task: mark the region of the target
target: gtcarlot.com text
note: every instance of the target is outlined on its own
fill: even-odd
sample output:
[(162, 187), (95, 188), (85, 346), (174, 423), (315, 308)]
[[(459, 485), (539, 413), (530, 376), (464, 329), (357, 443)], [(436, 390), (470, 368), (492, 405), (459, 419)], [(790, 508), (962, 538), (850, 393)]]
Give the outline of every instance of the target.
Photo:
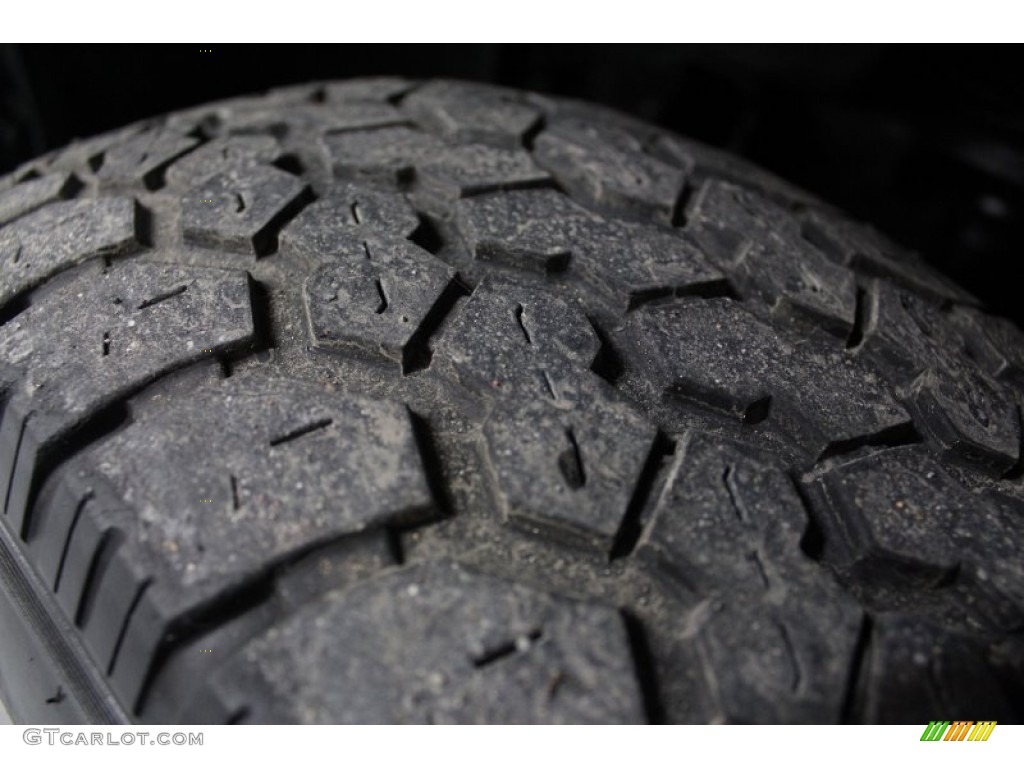
[(23, 734), (23, 739), (26, 744), (33, 745), (100, 746), (203, 746), (204, 733), (166, 732), (124, 732), (120, 733), (79, 731), (56, 728), (26, 728)]

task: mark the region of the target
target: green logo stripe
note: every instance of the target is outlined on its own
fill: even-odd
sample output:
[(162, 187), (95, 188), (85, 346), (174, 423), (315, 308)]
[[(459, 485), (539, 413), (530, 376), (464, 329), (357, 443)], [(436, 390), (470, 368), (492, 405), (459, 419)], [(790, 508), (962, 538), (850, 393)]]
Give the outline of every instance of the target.
[(920, 741), (940, 741), (943, 735), (950, 725), (950, 721), (930, 721), (923, 734)]

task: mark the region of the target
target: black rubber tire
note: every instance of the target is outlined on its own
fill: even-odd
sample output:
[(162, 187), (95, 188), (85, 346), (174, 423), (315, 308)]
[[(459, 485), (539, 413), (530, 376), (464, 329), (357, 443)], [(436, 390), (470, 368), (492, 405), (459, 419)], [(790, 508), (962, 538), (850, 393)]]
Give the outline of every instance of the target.
[(0, 179), (0, 497), (5, 505), (0, 533), (0, 688), (15, 719), (39, 722), (926, 722), (931, 719), (1021, 720), (1024, 503), (1020, 454), (1024, 342), (1012, 324), (987, 316), (967, 294), (879, 235), (747, 163), (600, 108), (485, 86), (388, 78), (303, 86), (196, 108), (69, 146)]

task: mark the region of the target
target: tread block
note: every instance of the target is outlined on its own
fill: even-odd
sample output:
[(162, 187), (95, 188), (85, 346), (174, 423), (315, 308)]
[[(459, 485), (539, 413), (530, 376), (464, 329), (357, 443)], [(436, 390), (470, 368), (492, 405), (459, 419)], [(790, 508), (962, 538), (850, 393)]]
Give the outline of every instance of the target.
[(831, 589), (796, 590), (781, 607), (770, 604), (726, 604), (714, 611), (698, 635), (719, 692), (719, 704), (724, 720), (735, 723), (834, 723), (840, 719), (856, 645), (861, 613), (855, 602), (837, 588)]
[(356, 241), (350, 245), (349, 252), (356, 252), (341, 263), (326, 264), (318, 268), (304, 283), (304, 301), (313, 343), (320, 348), (349, 349), (371, 355), (380, 354), (401, 364), (407, 370), (415, 353), (412, 344), (429, 316), (450, 287), (455, 277), (454, 270), (407, 241)]
[(881, 281), (874, 281), (869, 299), (868, 320), (857, 354), (866, 357), (905, 386), (918, 426), (928, 433), (956, 460), (967, 462), (996, 474), (1004, 473), (1016, 463), (1020, 448), (1020, 429), (1017, 404), (1013, 395), (1005, 386), (988, 378), (966, 355), (962, 331), (956, 329), (948, 315), (929, 303)]
[(523, 394), (527, 397), (572, 397), (570, 392), (551, 391), (542, 374), (546, 370), (552, 378), (572, 379), (592, 363), (600, 348), (600, 341), (583, 313), (564, 299), (551, 293), (499, 280), (488, 279), (482, 283), (454, 317), (435, 345), (435, 354), (450, 362), (463, 382), (475, 390), (500, 395)]
[(735, 185), (713, 180), (702, 185), (688, 214), (686, 229), (718, 265), (727, 271), (743, 295), (758, 297), (770, 306), (772, 316), (780, 320), (802, 321), (845, 338), (853, 327), (856, 309), (856, 285), (853, 271), (838, 265), (800, 236), (799, 223), (782, 208), (754, 192)]
[(694, 402), (740, 420), (756, 420), (766, 404), (771, 406), (767, 417), (804, 449), (817, 458), (831, 446), (868, 441), (909, 424), (909, 416), (874, 372), (847, 355), (813, 339), (797, 340), (759, 321), (736, 302), (726, 299), (709, 299), (655, 307), (645, 313), (633, 313), (617, 336), (626, 357), (634, 361), (666, 398)]
[(692, 591), (702, 594), (724, 590), (726, 595), (752, 594), (756, 596), (794, 582), (807, 581), (802, 571), (816, 569), (798, 547), (808, 522), (800, 500), (782, 465), (741, 444), (691, 433), (678, 445), (651, 520), (636, 548), (636, 554)]
[(417, 166), (417, 172), (424, 189), (444, 199), (451, 200), (489, 192), (544, 186), (551, 182), (549, 174), (535, 164), (529, 153), (522, 150), (513, 150), (494, 147), (483, 144), (467, 144), (449, 148), (436, 157), (425, 160)]
[(0, 193), (0, 226), (48, 204), (71, 196), (80, 182), (70, 173), (52, 173), (17, 185), (12, 188)]
[(215, 139), (210, 141), (171, 164), (166, 170), (165, 177), (169, 184), (185, 188), (195, 185), (211, 177), (229, 173), (240, 167), (253, 166), (270, 163), (278, 157), (282, 151), (276, 139), (271, 136), (236, 136)]
[(56, 202), (27, 215), (0, 230), (0, 306), (63, 270), (91, 259), (125, 253), (137, 247), (135, 202), (128, 198), (115, 197)]
[(145, 122), (139, 122), (111, 132), (80, 140), (74, 140), (68, 145), (46, 156), (45, 168), (50, 172), (62, 172), (91, 173), (91, 164), (108, 149), (136, 137), (146, 129)]
[(635, 553), (688, 595), (711, 602), (710, 613), (698, 636), (716, 679), (722, 713), (729, 722), (833, 722), (839, 718), (861, 615), (856, 603), (803, 554), (799, 544), (807, 526), (806, 512), (783, 465), (742, 444), (690, 433), (679, 444), (650, 521), (637, 546)]
[(0, 464), (1, 497), (7, 498), (7, 517), (14, 530), (20, 530), (33, 472), (20, 469), (13, 483), (8, 484), (15, 461), (33, 467), (39, 451), (83, 420), (157, 376), (210, 355), (203, 349), (225, 352), (252, 341), (254, 335), (248, 275), (243, 272), (163, 265), (119, 263), (103, 271), (97, 267), (59, 286), (0, 329), (0, 359), (23, 375), (11, 393), (4, 412), (2, 432), (13, 437), (3, 443), (15, 449)]
[(328, 83), (324, 88), (325, 101), (329, 103), (388, 102), (398, 98), (416, 86), (415, 82), (403, 78), (393, 77), (375, 77), (349, 81), (344, 81)]
[(233, 173), (223, 173), (206, 180), (181, 197), (183, 237), (187, 244), (209, 248), (220, 248), (256, 255), (266, 254), (275, 221), (301, 204), (308, 188), (296, 177), (272, 167), (252, 166)]
[(283, 109), (279, 106), (267, 108), (265, 104), (259, 104), (253, 108), (233, 110), (223, 118), (226, 131), (237, 134), (268, 132), (280, 135), (305, 129), (312, 129), (317, 132), (340, 132), (365, 130), (406, 124), (410, 122), (408, 117), (389, 104), (367, 101), (332, 104), (293, 104)]
[(926, 587), (955, 583), (972, 594), (971, 602), (980, 603), (986, 622), (1024, 622), (1024, 572), (1018, 556), (1024, 544), (1024, 521), (1013, 511), (992, 506), (979, 509), (978, 500), (942, 469), (940, 465), (920, 448), (912, 446), (892, 449), (839, 464), (810, 482), (819, 489), (837, 533), (843, 537), (847, 552), (837, 556), (838, 566), (851, 573)]
[(915, 255), (899, 247), (869, 226), (853, 222), (833, 214), (827, 215), (811, 210), (804, 217), (803, 236), (835, 261), (863, 274), (882, 277), (938, 302), (953, 301), (968, 304), (977, 304), (977, 300), (970, 294), (930, 267)]
[(103, 183), (110, 185), (119, 185), (143, 183), (150, 187), (154, 181), (153, 174), (177, 157), (199, 145), (199, 140), (174, 131), (158, 129), (143, 132), (125, 141), (112, 146), (104, 152), (103, 163), (96, 175)]
[(537, 137), (534, 144), (534, 155), (538, 163), (545, 168), (575, 197), (594, 207), (642, 217), (670, 225), (686, 181), (687, 173), (644, 153), (639, 142), (624, 131), (602, 128), (582, 119), (566, 117), (554, 119)]
[(903, 614), (879, 615), (872, 632), (858, 691), (859, 721), (871, 724), (924, 724), (934, 720), (994, 720), (1000, 722), (1015, 722), (1018, 718), (987, 661), (986, 649), (966, 638), (957, 636), (921, 618)]
[[(268, 569), (329, 541), (370, 528), (421, 522), (434, 514), (435, 508), (408, 412), (403, 405), (332, 395), (304, 381), (240, 375), (198, 392), (186, 407), (160, 408), (144, 413), (131, 425), (67, 463), (58, 482), (73, 489), (68, 493), (52, 492), (50, 499), (73, 498), (85, 484), (95, 495), (84, 508), (67, 547), (67, 563), (89, 562), (99, 540), (116, 531), (121, 543), (92, 591), (96, 594), (94, 610), (84, 618), (83, 631), (97, 660), (113, 667), (113, 683), (127, 703), (135, 703), (156, 648), (180, 621), (267, 573)], [(65, 538), (68, 512), (55, 509), (41, 515), (34, 539)], [(77, 598), (73, 568), (64, 575), (70, 593), (64, 607), (75, 615)], [(119, 657), (113, 658), (117, 633), (125, 626)], [(146, 469), (158, 464), (163, 468), (157, 477)]]
[[(625, 627), (617, 611), (604, 606), (570, 601), (443, 562), (402, 569), (327, 595), (253, 642), (212, 678), (213, 695), (253, 704), (253, 721), (282, 719), (305, 723), (637, 723), (643, 721), (643, 709)], [(272, 713), (256, 709), (276, 701), (282, 710)]]
[(609, 552), (622, 525), (656, 435), (656, 429), (627, 406), (610, 398), (596, 380), (590, 389), (584, 382), (579, 388), (590, 396), (584, 402), (580, 396), (571, 408), (565, 402), (547, 398), (514, 410), (498, 409), (483, 427), (504, 518), (521, 528), (570, 544)]
[(555, 272), (568, 268), (581, 271), (586, 278), (614, 297), (623, 310), (630, 308), (641, 297), (660, 290), (669, 294), (697, 292), (722, 283), (724, 275), (708, 262), (694, 245), (683, 237), (645, 227), (603, 219), (585, 210), (555, 190), (525, 190), (499, 195), (471, 198), (457, 203), (455, 218), (459, 230), (478, 259), (528, 271)]
[(549, 179), (549, 175), (535, 165), (528, 154), (521, 150), (507, 150), (479, 144), (449, 146), (435, 136), (405, 127), (395, 127), (369, 131), (354, 131), (326, 136), (325, 142), (332, 158), (335, 175), (342, 179), (392, 187), (417, 178), (428, 191), (448, 200), (484, 192), (541, 184)]
[(1011, 321), (1001, 318), (989, 316), (973, 308), (965, 307), (955, 307), (952, 319), (964, 333), (967, 351), (972, 360), (976, 361), (994, 378), (1006, 381), (1019, 389), (1024, 389), (1024, 334)]
[(440, 139), (429, 134), (407, 127), (392, 127), (378, 130), (368, 130), (326, 135), (324, 142), (332, 159), (335, 176), (340, 179), (393, 187), (412, 178), (417, 163), (441, 151), (444, 145)]
[(495, 88), (483, 88), (456, 82), (432, 81), (415, 90), (402, 102), (403, 109), (413, 115), (425, 126), (457, 141), (495, 144), (511, 149), (520, 147), (525, 136), (539, 124), (541, 117), (539, 110), (522, 102), (514, 91)]
[(808, 208), (819, 207), (824, 205), (812, 195), (771, 173), (750, 164), (735, 155), (694, 140), (659, 131), (644, 143), (651, 155), (672, 165), (686, 169), (692, 175), (694, 186), (701, 181), (713, 179), (743, 186), (784, 205), (790, 206), (794, 203)]
[(280, 236), (281, 252), (286, 255), (299, 255), (321, 260), (332, 260), (336, 258), (349, 258), (353, 239), (365, 239), (385, 235), (393, 238), (407, 237), (415, 231), (419, 223), (416, 213), (404, 196), (384, 193), (347, 184), (338, 184), (327, 195), (304, 210), (284, 228)]

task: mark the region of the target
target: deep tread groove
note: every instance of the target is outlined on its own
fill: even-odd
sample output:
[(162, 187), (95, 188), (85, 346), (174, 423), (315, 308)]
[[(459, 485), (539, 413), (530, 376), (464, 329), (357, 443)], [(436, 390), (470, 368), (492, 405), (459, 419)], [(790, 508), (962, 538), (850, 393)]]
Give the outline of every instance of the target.
[(123, 642), (132, 618), (142, 598), (146, 591), (152, 583), (152, 579), (146, 579), (140, 585), (126, 613), (116, 640), (107, 669), (107, 675), (109, 676), (113, 674)]
[(846, 349), (855, 350), (863, 343), (865, 330), (870, 321), (870, 305), (871, 298), (865, 288), (858, 286), (856, 292), (855, 312), (853, 324), (846, 342)]
[(642, 306), (671, 298), (675, 293), (673, 288), (669, 287), (658, 287), (632, 293), (629, 297), (628, 303), (626, 311), (631, 312)]
[(802, 503), (807, 521), (806, 526), (799, 543), (800, 549), (807, 557), (816, 562), (821, 563), (824, 557), (825, 545), (825, 538), (823, 530), (817, 516), (815, 507), (804, 486), (797, 478), (790, 475), (791, 483)]
[(125, 538), (125, 534), (120, 529), (108, 528), (103, 534), (91, 561), (86, 575), (81, 596), (75, 614), (74, 622), (77, 627), (83, 628), (90, 618), (98, 597), (98, 590), (103, 576), (106, 572)]
[[(32, 415), (31, 411), (23, 419), (19, 428), (19, 432), (11, 464), (11, 475), (8, 481), (6, 494), (4, 504), (4, 515), (10, 514), (10, 501), (12, 492), (14, 485), (15, 474), (17, 470), (21, 456), (21, 451), (28, 422)], [(23, 528), (22, 536), (27, 529), (27, 526)]]
[(844, 724), (854, 724), (861, 721), (857, 716), (858, 701), (857, 701), (861, 675), (870, 652), (871, 642), (873, 631), (873, 621), (870, 614), (865, 613), (863, 617), (852, 656), (839, 723)]
[(642, 535), (646, 522), (644, 517), (648, 510), (648, 502), (656, 498), (657, 480), (668, 459), (674, 452), (675, 446), (672, 440), (659, 431), (656, 435), (640, 475), (637, 481), (630, 501), (610, 551), (609, 559), (614, 561), (631, 555)]
[(311, 187), (306, 186), (290, 203), (282, 208), (262, 229), (253, 236), (253, 248), (257, 258), (267, 257), (278, 252), (278, 236), (281, 230), (317, 199)]
[(429, 367), (433, 356), (433, 351), (429, 345), (430, 340), (453, 311), (459, 300), (470, 295), (469, 291), (457, 276), (447, 286), (422, 321), (407, 343), (403, 352), (402, 369), (403, 375), (407, 376)]
[[(412, 410), (408, 410), (414, 438), (423, 465), (428, 486), (440, 517), (445, 518), (452, 516), (454, 507), (447, 487), (445, 469), (433, 432), (427, 420)], [(396, 559), (400, 563), (404, 561), (404, 555)]]
[(609, 337), (594, 318), (590, 317), (588, 319), (600, 343), (600, 348), (591, 365), (590, 370), (608, 383), (614, 386), (625, 371), (625, 364), (621, 356), (612, 344)]
[(148, 247), (153, 247), (155, 243), (155, 226), (153, 212), (137, 200), (135, 202), (135, 221), (136, 239), (141, 246)]
[(691, 184), (685, 182), (677, 198), (671, 214), (670, 222), (673, 227), (680, 228), (685, 228), (687, 224), (687, 210), (692, 199), (695, 191)]
[(769, 395), (764, 397), (760, 398), (748, 405), (744, 412), (742, 420), (745, 425), (757, 425), (767, 420), (770, 415), (771, 409), (772, 399)]
[(273, 300), (270, 289), (250, 276), (249, 281), (253, 326), (254, 330), (252, 347), (250, 352), (255, 352), (273, 349), (277, 342), (273, 329), (272, 320)]
[(443, 248), (445, 244), (444, 238), (438, 226), (430, 216), (422, 213), (418, 213), (419, 224), (409, 237), (409, 240), (433, 255), (437, 255)]
[(0, 326), (6, 325), (23, 312), (30, 307), (29, 294), (26, 292), (12, 298), (0, 307)]
[(664, 724), (666, 720), (665, 713), (661, 700), (655, 658), (650, 648), (643, 625), (639, 619), (630, 612), (624, 609), (619, 611), (623, 619), (632, 653), (646, 717), (649, 724)]
[(677, 298), (685, 298), (689, 297), (707, 299), (725, 298), (735, 301), (742, 301), (741, 297), (726, 277), (722, 279), (682, 286), (675, 289), (674, 294)]
[(275, 160), (270, 164), (281, 170), (298, 177), (304, 177), (306, 170), (300, 158), (295, 153), (286, 153)]
[(58, 593), (63, 573), (70, 547), (72, 541), (83, 510), (92, 497), (92, 492), (87, 492), (82, 497), (76, 506), (62, 550), (55, 576), (53, 586), (53, 592)]
[(1018, 459), (1015, 463), (1002, 477), (1007, 480), (1018, 480), (1024, 477), (1024, 411), (1019, 404), (1015, 409), (1018, 426), (1018, 430), (1021, 437), (1020, 445), (1018, 449)]
[(817, 458), (818, 463), (831, 458), (853, 452), (864, 447), (888, 448), (922, 443), (922, 439), (912, 423), (907, 422), (883, 430), (877, 433), (855, 437), (848, 440), (838, 441), (829, 445)]
[(545, 128), (547, 122), (544, 116), (540, 115), (536, 121), (521, 135), (521, 144), (524, 149), (529, 152), (533, 151), (536, 138)]
[(76, 175), (71, 174), (59, 194), (60, 199), (67, 200), (75, 197), (87, 187)]

